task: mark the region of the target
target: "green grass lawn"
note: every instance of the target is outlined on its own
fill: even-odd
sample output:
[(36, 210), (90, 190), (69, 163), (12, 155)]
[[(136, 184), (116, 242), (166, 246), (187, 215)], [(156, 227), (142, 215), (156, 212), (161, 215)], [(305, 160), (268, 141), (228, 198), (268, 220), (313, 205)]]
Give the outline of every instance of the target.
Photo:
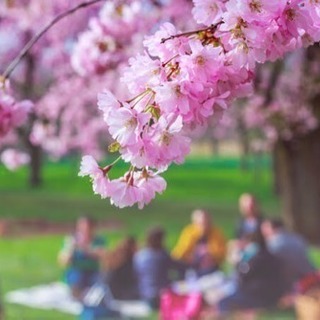
[[(213, 216), (215, 221), (224, 231), (229, 238), (233, 235), (234, 226), (238, 218), (237, 201), (240, 194), (244, 192), (253, 192), (259, 198), (265, 215), (279, 215), (279, 205), (272, 192), (272, 179), (267, 158), (258, 166), (253, 162), (249, 165), (249, 169), (245, 171), (239, 169), (239, 163), (238, 159), (217, 158), (213, 160), (190, 159), (182, 166), (174, 167), (165, 174), (168, 184), (167, 191), (142, 211), (135, 208), (120, 210), (110, 206), (107, 200), (102, 200), (92, 194), (89, 179), (77, 177), (79, 163), (74, 160), (57, 164), (47, 163), (43, 172), (45, 183), (41, 189), (30, 190), (26, 184), (27, 176), (26, 168), (14, 173), (10, 173), (0, 166), (0, 218), (44, 218), (57, 222), (72, 222), (81, 214), (89, 214), (98, 219), (107, 219), (119, 221), (123, 226), (122, 230), (108, 231), (103, 231), (108, 240), (109, 246), (113, 245), (125, 234), (134, 234), (142, 243), (146, 228), (159, 223), (167, 229), (167, 247), (172, 247), (176, 240), (180, 230), (189, 220), (191, 211), (197, 207), (203, 207), (209, 209)], [(56, 255), (61, 245), (63, 239), (62, 235), (52, 235), (21, 237), (0, 239), (0, 283), (2, 294), (10, 290), (55, 281), (61, 278), (62, 270), (56, 265)], [(63, 314), (26, 308), (6, 304), (6, 320), (17, 319), (38, 320), (49, 319), (66, 320), (74, 318)], [(274, 314), (270, 316), (264, 316), (263, 319), (292, 319), (292, 314)], [(118, 174), (126, 169), (120, 165), (113, 174)], [(317, 252), (313, 254), (318, 258)]]

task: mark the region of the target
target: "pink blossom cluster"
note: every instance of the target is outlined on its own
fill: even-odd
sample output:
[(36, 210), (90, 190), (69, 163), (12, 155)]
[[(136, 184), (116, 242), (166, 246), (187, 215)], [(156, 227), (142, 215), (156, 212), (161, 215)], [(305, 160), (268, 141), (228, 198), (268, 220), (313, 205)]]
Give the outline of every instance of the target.
[(166, 187), (166, 183), (164, 179), (151, 170), (146, 169), (135, 171), (129, 171), (122, 177), (118, 179), (110, 180), (108, 176), (108, 172), (113, 165), (102, 168), (100, 167), (92, 156), (87, 155), (83, 157), (79, 174), (81, 176), (88, 176), (92, 179), (94, 193), (100, 194), (102, 198), (111, 198), (111, 203), (120, 208), (131, 206), (137, 203), (139, 208), (141, 209), (153, 199), (156, 193), (162, 193)]
[[(140, 202), (145, 189), (139, 186), (139, 175), (143, 172), (163, 171), (172, 163), (181, 163), (190, 150), (190, 140), (187, 135), (190, 130), (206, 125), (214, 117), (218, 120), (234, 99), (249, 95), (252, 91), (252, 82), (255, 64), (280, 58), (286, 53), (306, 45), (312, 44), (320, 39), (320, 29), (319, 2), (302, 0), (194, 0), (193, 16), (201, 26), (198, 30), (182, 33), (177, 30), (173, 24), (165, 23), (155, 34), (144, 41), (145, 53), (129, 60), (130, 65), (125, 71), (122, 78), (133, 98), (120, 102), (110, 91), (106, 90), (98, 96), (98, 105), (103, 114), (109, 132), (115, 141), (112, 148), (119, 151), (122, 159), (132, 165), (129, 171), (124, 177), (114, 181), (112, 186), (118, 185), (123, 193), (121, 197), (104, 187), (100, 189), (101, 178), (96, 178), (97, 165), (89, 167), (88, 158), (84, 158), (83, 163), (82, 175), (86, 174), (91, 176), (95, 192), (111, 198), (111, 202), (121, 207)], [(151, 186), (147, 191), (151, 199), (156, 194)]]
[[(57, 0), (53, 1), (25, 0), (5, 0), (0, 2), (0, 15), (15, 22), (15, 27), (20, 30), (36, 32), (52, 19), (58, 14), (67, 10), (81, 3), (79, 0)], [(86, 23), (86, 17), (88, 14), (88, 10), (95, 11), (98, 4), (84, 11), (79, 10), (75, 15), (76, 15), (77, 24), (63, 23), (57, 26), (59, 30), (58, 34), (61, 39), (61, 36), (65, 37), (79, 28), (79, 24), (84, 27)], [(53, 32), (49, 32), (49, 37), (55, 37)], [(69, 28), (65, 28), (67, 24)]]
[(20, 101), (16, 101), (9, 93), (7, 93), (5, 89), (0, 89), (0, 140), (5, 136), (13, 129), (22, 125), (26, 121), (27, 117), (31, 110), (33, 106), (32, 102), (27, 100)]
[(305, 49), (290, 54), (283, 60), (283, 69), (277, 81), (277, 85), (273, 90), (271, 102), (265, 106), (265, 98), (263, 94), (270, 79), (270, 69), (265, 66), (261, 69), (261, 80), (262, 92), (258, 93), (247, 101), (243, 110), (244, 120), (248, 129), (252, 129), (261, 133), (271, 146), (278, 140), (290, 140), (300, 136), (304, 135), (313, 130), (319, 125), (317, 118), (312, 109), (310, 103), (318, 93), (318, 89), (315, 93), (313, 88), (317, 87), (316, 82), (318, 75), (318, 70), (310, 70), (306, 76), (303, 63), (306, 55)]
[[(30, 143), (41, 147), (55, 159), (75, 150), (79, 150), (96, 155), (101, 154), (101, 147), (99, 143), (98, 132), (107, 131), (101, 126), (102, 122), (94, 105), (96, 94), (103, 87), (95, 87), (90, 81), (90, 85), (75, 75), (70, 65), (70, 48), (78, 33), (86, 27), (90, 17), (97, 14), (97, 8), (102, 5), (102, 1), (85, 9), (80, 10), (55, 24), (28, 52), (27, 59), (23, 59), (11, 75), (12, 90), (18, 98), (28, 95), (34, 102), (33, 112), (28, 125), (23, 127), (19, 135), (12, 131), (0, 140), (0, 148), (22, 148)], [(74, 0), (60, 0), (52, 1), (32, 0), (20, 1), (0, 1), (0, 75), (30, 39), (43, 28), (51, 22), (54, 17), (78, 5), (84, 1)], [(97, 129), (99, 121), (101, 130)], [(79, 131), (82, 135), (82, 141), (80, 136)]]
[(248, 128), (262, 131), (270, 144), (272, 144), (280, 140), (290, 140), (297, 136), (304, 135), (318, 126), (318, 121), (308, 104), (304, 104), (298, 100), (294, 103), (288, 96), (284, 99), (279, 98), (274, 101), (267, 107), (263, 107), (263, 97), (257, 96), (249, 101), (244, 111), (244, 117)]
[(143, 39), (142, 34), (148, 34), (161, 20), (172, 21), (184, 28), (189, 24), (190, 6), (188, 0), (171, 0), (163, 2), (158, 2), (147, 0), (120, 0), (115, 2), (107, 1), (102, 7), (98, 16), (90, 19), (87, 30), (80, 34), (78, 41), (74, 47), (71, 61), (74, 68), (80, 75), (85, 76), (96, 74), (100, 75), (118, 66), (118, 63), (127, 62), (128, 58), (140, 50)]
[[(22, 147), (28, 137), (31, 144), (38, 146), (55, 160), (72, 152), (81, 152), (81, 154), (91, 154), (98, 159), (103, 158), (108, 142), (107, 129), (99, 112), (95, 106), (97, 93), (107, 87), (122, 98), (127, 97), (126, 90), (120, 80), (120, 70), (129, 57), (142, 48), (143, 34), (149, 33), (164, 19), (173, 21), (184, 28), (190, 20), (191, 9), (189, 0), (160, 1), (146, 0), (118, 0), (116, 1), (101, 1), (94, 5), (78, 11), (53, 26), (31, 49), (28, 54), (28, 59), (23, 59), (11, 76), (17, 96), (25, 96), (25, 82), (32, 78), (34, 86), (30, 86), (27, 94), (34, 100), (35, 105), (32, 119), (24, 129), (24, 138), (11, 134), (1, 141), (1, 148), (16, 146)], [(79, 0), (60, 0), (52, 1), (30, 0), (0, 2), (0, 64), (1, 74), (31, 37), (51, 21), (57, 15), (83, 2)], [(70, 59), (74, 60), (78, 49), (80, 57), (77, 70), (83, 77), (76, 74), (70, 63)], [(113, 53), (110, 53), (101, 39), (105, 39)], [(76, 42), (79, 35), (79, 42), (84, 37), (83, 46)], [(100, 49), (91, 44), (96, 43), (100, 40)], [(28, 66), (30, 59), (34, 62), (32, 67)], [(88, 26), (89, 31), (82, 33)]]
[(262, 63), (266, 61), (273, 61), (281, 57), (286, 53), (301, 47), (318, 41), (320, 37), (320, 17), (319, 10), (320, 6), (319, 1), (301, 0), (233, 0), (226, 1), (222, 0), (215, 1), (205, 0), (195, 0), (195, 5), (193, 12), (195, 18), (197, 22), (208, 26), (213, 23), (223, 22), (219, 28), (217, 35), (226, 50), (231, 61), (234, 65), (243, 66), (254, 66), (256, 62)]
[(137, 37), (139, 38), (141, 33), (145, 33), (151, 25), (154, 12), (145, 10), (141, 1), (116, 1), (118, 2), (107, 1), (101, 9), (98, 16), (90, 19), (88, 30), (79, 35), (79, 39), (74, 48), (72, 58), (72, 64), (75, 70), (81, 75), (102, 74), (116, 66), (120, 62), (127, 60), (132, 51), (132, 47)]
[(29, 163), (30, 161), (30, 157), (27, 153), (22, 152), (15, 149), (9, 148), (5, 150), (1, 153), (0, 161), (9, 169), (9, 170), (14, 171), (18, 169), (20, 167)]
[(33, 145), (41, 146), (43, 150), (49, 154), (49, 156), (55, 160), (67, 155), (71, 151), (79, 151), (83, 154), (91, 154), (100, 159), (104, 153), (101, 149), (105, 150), (106, 146), (101, 144), (101, 137), (107, 137), (107, 130), (102, 119), (94, 105), (97, 90), (102, 89), (103, 83), (111, 86), (114, 76), (111, 71), (106, 77), (94, 77), (89, 81), (85, 78), (80, 77), (76, 75), (67, 77), (61, 77), (54, 85), (53, 83), (48, 91), (35, 105), (35, 109), (38, 117), (35, 121), (32, 128), (30, 136), (30, 140)]

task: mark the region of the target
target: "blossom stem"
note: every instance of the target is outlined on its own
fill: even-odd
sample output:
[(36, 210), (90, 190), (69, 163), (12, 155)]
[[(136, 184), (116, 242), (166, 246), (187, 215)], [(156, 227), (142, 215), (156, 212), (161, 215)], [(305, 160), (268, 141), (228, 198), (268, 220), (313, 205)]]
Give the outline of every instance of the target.
[(106, 166), (102, 168), (100, 168), (105, 176), (106, 176), (106, 175), (112, 168), (121, 158), (121, 156), (118, 157), (118, 158), (109, 165)]
[(155, 95), (155, 94), (153, 91), (149, 99), (146, 104), (146, 106), (150, 105), (152, 100), (154, 99)]
[(166, 38), (162, 38), (161, 40), (161, 44), (165, 43), (166, 41), (171, 40), (176, 38), (185, 36), (188, 37), (192, 35), (194, 35), (198, 34), (202, 32), (211, 31), (215, 31), (218, 26), (224, 22), (221, 21), (217, 23), (206, 28), (190, 31), (174, 35), (171, 36)]
[(41, 29), (38, 33), (33, 36), (27, 44), (23, 47), (19, 53), (15, 58), (9, 65), (2, 75), (2, 76), (4, 80), (9, 78), (11, 74), (15, 69), (20, 62), (26, 55), (36, 42), (52, 27), (61, 20), (66, 17), (74, 13), (80, 9), (85, 8), (94, 4), (103, 1), (107, 1), (105, 0), (89, 0), (91, 1), (86, 1), (82, 3), (81, 3), (74, 7), (57, 15), (53, 20)]
[(112, 162), (109, 166), (112, 166), (116, 164), (121, 158), (121, 157), (120, 155), (117, 159)]
[(130, 103), (136, 100), (139, 100), (133, 105), (135, 105), (140, 101), (142, 101), (140, 100), (146, 96), (144, 95), (147, 95), (150, 91), (150, 89), (147, 89), (145, 90), (136, 96), (131, 99), (126, 101), (128, 103)]
[(177, 54), (175, 55), (167, 61), (162, 64), (162, 67), (164, 67), (168, 64), (173, 60), (178, 57), (179, 57), (179, 54)]

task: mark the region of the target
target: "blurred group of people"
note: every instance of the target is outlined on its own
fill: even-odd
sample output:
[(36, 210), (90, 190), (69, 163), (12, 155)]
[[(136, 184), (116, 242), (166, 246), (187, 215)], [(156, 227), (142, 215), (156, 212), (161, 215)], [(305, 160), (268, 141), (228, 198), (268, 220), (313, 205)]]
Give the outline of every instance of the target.
[[(206, 210), (198, 209), (191, 214), (191, 222), (182, 231), (171, 253), (165, 247), (165, 230), (161, 227), (152, 227), (146, 234), (144, 247), (139, 248), (136, 239), (131, 236), (126, 237), (113, 250), (107, 250), (105, 240), (95, 234), (93, 221), (87, 217), (80, 218), (77, 223), (75, 233), (66, 239), (65, 244), (59, 255), (59, 262), (66, 268), (65, 279), (75, 297), (81, 301), (89, 288), (100, 282), (108, 286), (114, 299), (119, 300), (143, 300), (154, 309), (159, 309), (161, 294), (165, 288), (179, 288), (173, 284), (185, 282), (188, 291), (202, 292), (203, 288), (195, 285), (199, 279), (223, 278), (219, 286), (206, 283), (204, 297), (215, 297), (205, 299), (205, 312), (216, 314), (241, 310), (272, 307), (277, 305), (280, 299), (293, 292), (295, 282), (313, 272), (314, 268), (308, 257), (307, 246), (300, 236), (287, 231), (280, 220), (263, 217), (255, 197), (250, 194), (243, 194), (239, 200), (241, 219), (236, 229), (234, 239), (228, 242), (222, 231), (214, 222), (211, 215)], [(227, 275), (222, 272), (226, 261), (233, 270)], [(192, 281), (193, 285), (188, 287)]]

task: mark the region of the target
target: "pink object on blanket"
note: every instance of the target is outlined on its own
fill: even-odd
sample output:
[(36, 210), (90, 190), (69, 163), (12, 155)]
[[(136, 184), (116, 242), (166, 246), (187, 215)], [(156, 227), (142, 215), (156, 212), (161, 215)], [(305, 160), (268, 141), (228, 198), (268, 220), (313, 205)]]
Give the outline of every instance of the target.
[(202, 304), (202, 297), (200, 293), (193, 293), (186, 295), (179, 295), (169, 290), (165, 290), (161, 295), (160, 308), (160, 320), (175, 320), (180, 319), (187, 320), (196, 319), (200, 315)]

